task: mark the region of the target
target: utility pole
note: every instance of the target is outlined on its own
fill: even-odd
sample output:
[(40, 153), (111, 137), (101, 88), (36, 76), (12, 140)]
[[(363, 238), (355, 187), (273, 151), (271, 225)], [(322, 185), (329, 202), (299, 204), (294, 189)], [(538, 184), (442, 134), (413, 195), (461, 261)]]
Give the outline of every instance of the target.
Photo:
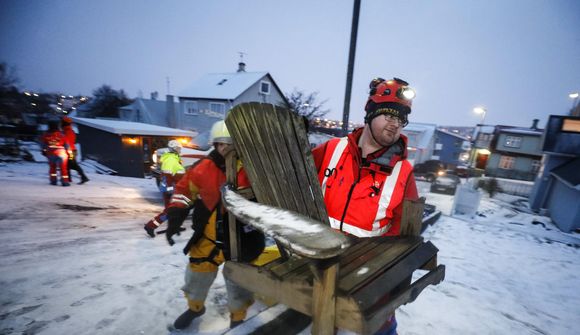
[(348, 131), (350, 105), (352, 86), (352, 81), (355, 59), (357, 37), (360, 8), (361, 0), (355, 0), (354, 3), (351, 31), (350, 41), (349, 56), (347, 72), (345, 95), (343, 111), (342, 129), (345, 135)]

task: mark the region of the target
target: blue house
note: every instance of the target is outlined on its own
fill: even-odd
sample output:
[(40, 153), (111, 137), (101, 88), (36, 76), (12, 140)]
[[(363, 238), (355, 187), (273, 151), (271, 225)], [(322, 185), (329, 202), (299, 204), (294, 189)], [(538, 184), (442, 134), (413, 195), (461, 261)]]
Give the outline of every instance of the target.
[(449, 168), (454, 168), (462, 164), (466, 164), (469, 157), (470, 144), (469, 139), (458, 134), (441, 129), (437, 129), (435, 133), (435, 144), (432, 159), (439, 160)]
[(558, 227), (566, 233), (580, 228), (580, 116), (568, 116), (550, 115), (542, 140), (542, 148), (544, 155), (543, 168), (536, 179), (529, 201), (532, 209), (541, 212), (547, 213)]

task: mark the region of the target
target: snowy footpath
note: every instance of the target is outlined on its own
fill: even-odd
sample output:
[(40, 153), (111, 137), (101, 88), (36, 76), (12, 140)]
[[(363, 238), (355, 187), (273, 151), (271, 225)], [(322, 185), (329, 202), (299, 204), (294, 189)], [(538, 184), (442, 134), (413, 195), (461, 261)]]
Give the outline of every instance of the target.
[[(207, 299), (207, 313), (182, 332), (170, 331), (171, 322), (187, 308), (180, 289), (187, 258), (180, 252), (191, 232), (190, 228), (177, 239), (177, 246), (169, 247), (162, 234), (153, 240), (145, 235), (142, 225), (162, 209), (162, 202), (153, 180), (100, 175), (88, 170), (88, 184), (65, 187), (48, 185), (47, 163), (0, 163), (0, 334), (220, 334), (226, 331), (229, 323), (224, 282), (220, 274)], [(494, 198), (483, 197), (479, 215), (473, 218), (448, 216), (454, 197), (429, 193), (428, 184), (419, 182), (421, 194), (443, 211), (443, 216), (423, 234), (440, 249), (438, 262), (446, 265), (446, 278), (440, 285), (427, 287), (414, 303), (404, 306), (397, 311), (400, 335), (423, 334), (578, 334), (580, 321), (580, 238), (578, 234), (562, 234), (547, 218), (527, 213), (521, 199), (500, 194)], [(250, 309), (250, 317), (265, 309), (263, 304), (257, 303)], [(253, 323), (265, 322), (268, 312), (252, 318)], [(234, 333), (243, 334), (247, 328), (243, 325)], [(300, 334), (310, 333), (308, 328)]]

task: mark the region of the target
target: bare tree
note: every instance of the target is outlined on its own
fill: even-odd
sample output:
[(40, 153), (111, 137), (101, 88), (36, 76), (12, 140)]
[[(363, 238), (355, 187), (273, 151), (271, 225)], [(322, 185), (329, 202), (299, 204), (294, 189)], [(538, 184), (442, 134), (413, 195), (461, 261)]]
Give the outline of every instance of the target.
[(321, 118), (331, 111), (328, 109), (324, 109), (324, 104), (328, 101), (326, 100), (319, 102), (317, 97), (319, 92), (313, 92), (308, 94), (301, 90), (296, 89), (290, 94), (286, 94), (286, 97), (289, 103), (291, 110), (298, 115), (306, 117), (310, 121), (316, 118)]

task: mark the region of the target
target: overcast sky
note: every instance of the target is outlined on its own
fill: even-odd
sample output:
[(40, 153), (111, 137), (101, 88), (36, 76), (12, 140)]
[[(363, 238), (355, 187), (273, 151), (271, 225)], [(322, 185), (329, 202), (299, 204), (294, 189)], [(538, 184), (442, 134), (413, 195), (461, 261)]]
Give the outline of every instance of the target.
[[(283, 91), (289, 93), (295, 88), (310, 92), (318, 91), (320, 100), (327, 100), (328, 118), (342, 119), (353, 4), (351, 0), (236, 1), (232, 0), (210, 1), (26, 0), (0, 0), (0, 61), (16, 67), (22, 89), (90, 95), (94, 89), (104, 84), (126, 91), (130, 97), (149, 96), (150, 92), (179, 95), (191, 82), (209, 72), (232, 72), (236, 70), (240, 51), (245, 52), (246, 71), (268, 71)], [(361, 122), (370, 79), (379, 75), (384, 78), (399, 77), (408, 81), (418, 91), (410, 121), (446, 125), (473, 126), (482, 119), (471, 111), (480, 104), (488, 110), (484, 123), (529, 126), (536, 117), (543, 128), (550, 114), (566, 114), (574, 102), (567, 95), (580, 90), (580, 0), (453, 0), (425, 1), (362, 0), (351, 104), (351, 120)]]

